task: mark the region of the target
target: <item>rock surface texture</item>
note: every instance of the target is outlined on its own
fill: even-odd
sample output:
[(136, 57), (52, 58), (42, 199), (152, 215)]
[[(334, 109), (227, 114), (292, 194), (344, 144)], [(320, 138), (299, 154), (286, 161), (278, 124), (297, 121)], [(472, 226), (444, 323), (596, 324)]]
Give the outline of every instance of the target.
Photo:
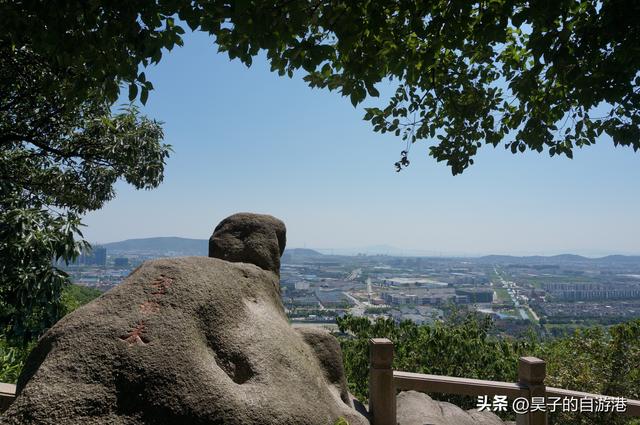
[(232, 262), (243, 262), (255, 264), (259, 267), (279, 274), (280, 266), (280, 258), (284, 251), (286, 242), (286, 229), (283, 222), (273, 216), (247, 213), (238, 213), (224, 219), (215, 229), (209, 241), (209, 256)]
[(474, 409), (465, 411), (453, 404), (434, 400), (426, 394), (414, 391), (407, 391), (400, 393), (397, 397), (397, 417), (398, 425), (506, 425), (501, 419), (492, 412), (485, 411), (479, 412)]
[(369, 423), (354, 409), (347, 390), (338, 343), (330, 336), (313, 330), (294, 330), (287, 321), (279, 294), (279, 258), (284, 249), (285, 229), (281, 221), (269, 216), (239, 214), (222, 221), (210, 240), (210, 254), (219, 258), (193, 257), (149, 261), (134, 271), (122, 284), (64, 318), (43, 336), (30, 356), (18, 383), (18, 398), (0, 420), (2, 424), (131, 424), (330, 425), (342, 416), (352, 425)]

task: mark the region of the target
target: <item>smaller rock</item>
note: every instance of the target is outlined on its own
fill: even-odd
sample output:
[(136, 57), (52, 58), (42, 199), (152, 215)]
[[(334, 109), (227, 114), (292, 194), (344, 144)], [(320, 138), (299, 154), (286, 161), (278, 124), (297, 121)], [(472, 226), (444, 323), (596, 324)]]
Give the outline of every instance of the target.
[(426, 394), (414, 391), (406, 391), (400, 393), (397, 397), (397, 419), (398, 425), (506, 425), (498, 416), (491, 412), (487, 411), (480, 412), (475, 409), (465, 411), (453, 404), (434, 400)]
[(341, 349), (338, 340), (326, 330), (320, 328), (294, 327), (303, 338), (303, 340), (314, 350), (327, 381), (332, 385), (332, 389), (337, 397), (350, 407), (354, 407), (352, 397), (348, 390), (342, 359)]
[(232, 262), (251, 263), (265, 270), (271, 271), (279, 275), (280, 265), (280, 258), (284, 251), (286, 242), (286, 229), (284, 223), (273, 216), (249, 213), (238, 213), (228, 217), (219, 223), (209, 241), (209, 256)]

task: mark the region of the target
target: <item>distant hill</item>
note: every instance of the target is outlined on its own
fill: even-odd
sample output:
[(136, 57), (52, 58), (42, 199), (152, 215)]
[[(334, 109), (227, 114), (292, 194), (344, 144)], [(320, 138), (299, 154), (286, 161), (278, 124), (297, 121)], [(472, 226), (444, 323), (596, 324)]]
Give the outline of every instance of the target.
[(636, 263), (640, 262), (640, 256), (634, 256), (614, 255), (611, 255), (596, 259), (603, 262), (615, 262), (632, 263)]
[(490, 255), (477, 258), (477, 261), (483, 262), (500, 263), (529, 263), (527, 264), (543, 263), (578, 262), (591, 261), (592, 259), (578, 255), (570, 254), (559, 254), (561, 255), (547, 256), (521, 256), (499, 255)]
[(164, 255), (168, 254), (195, 255), (199, 256), (208, 254), (208, 240), (204, 239), (193, 239), (177, 237), (155, 237), (151, 238), (131, 239), (122, 241), (102, 244), (109, 253), (130, 253)]
[(375, 256), (380, 255), (398, 257), (428, 257), (441, 256), (439, 251), (429, 250), (407, 249), (398, 248), (390, 245), (374, 245), (370, 246), (366, 246), (353, 248), (338, 248), (334, 249), (328, 248), (318, 250), (326, 255), (351, 256), (362, 254), (370, 256)]
[[(163, 256), (168, 255), (187, 255), (206, 256), (208, 252), (208, 239), (193, 239), (177, 237), (153, 237), (149, 238), (132, 239), (104, 244), (110, 254), (143, 254)], [(572, 254), (563, 254), (552, 256), (525, 256), (491, 255), (480, 257), (467, 257), (471, 261), (479, 263), (502, 264), (558, 265), (567, 264), (611, 264), (640, 263), (640, 256), (613, 255), (597, 258), (590, 258)], [(314, 259), (328, 261), (332, 258), (344, 255), (352, 255), (358, 252), (379, 253), (386, 251), (387, 255), (400, 257), (405, 256), (429, 256), (424, 253), (420, 255), (417, 251), (403, 250), (387, 246), (378, 246), (368, 250), (364, 250), (351, 253), (336, 252), (335, 255), (328, 255), (328, 252), (322, 253), (316, 250), (305, 248), (290, 248), (285, 250), (283, 261)]]
[[(204, 256), (208, 255), (208, 240), (204, 239), (193, 239), (177, 237), (153, 237), (151, 238), (129, 239), (127, 240), (103, 244), (110, 254), (143, 254), (166, 255), (170, 254), (193, 255)], [(284, 256), (299, 258), (310, 258), (323, 257), (323, 254), (315, 250), (304, 248), (293, 248), (285, 250)]]
[(303, 257), (309, 258), (318, 257), (322, 257), (325, 255), (321, 253), (312, 249), (302, 248), (292, 248), (290, 249), (286, 249), (282, 257), (294, 257), (298, 258)]
[(627, 263), (640, 263), (640, 256), (611, 255), (597, 258), (592, 258), (571, 254), (563, 254), (551, 256), (520, 256), (498, 255), (491, 255), (475, 258), (475, 262), (498, 264), (529, 264), (533, 265), (546, 264), (553, 265), (585, 263), (598, 264)]

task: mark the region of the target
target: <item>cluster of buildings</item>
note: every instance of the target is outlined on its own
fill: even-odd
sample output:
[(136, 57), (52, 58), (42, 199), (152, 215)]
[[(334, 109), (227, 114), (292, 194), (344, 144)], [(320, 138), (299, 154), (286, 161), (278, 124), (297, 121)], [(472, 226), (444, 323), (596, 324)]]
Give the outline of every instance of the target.
[[(493, 303), (494, 291), (489, 286), (485, 276), (480, 276), (476, 273), (463, 272), (457, 269), (446, 275), (438, 274), (435, 269), (431, 271), (429, 277), (416, 275), (387, 277), (383, 275), (380, 285), (384, 288), (381, 292), (381, 297), (385, 304), (393, 306), (404, 305), (431, 306), (443, 306), (449, 304), (466, 304)], [(430, 276), (439, 276), (437, 279)]]
[(510, 280), (518, 283), (515, 290), (519, 297), (528, 298), (527, 303), (539, 318), (543, 329), (547, 334), (558, 335), (586, 326), (615, 324), (640, 317), (640, 257), (613, 256), (598, 258), (588, 258), (576, 256), (558, 256), (556, 257), (538, 257), (526, 262), (522, 259), (503, 265), (501, 274), (510, 276)]
[(73, 265), (94, 266), (106, 266), (107, 262), (107, 251), (105, 247), (99, 246), (95, 246), (82, 252), (73, 264)]
[(106, 291), (119, 284), (131, 271), (136, 266), (146, 259), (127, 256), (109, 256), (107, 250), (104, 246), (93, 246), (92, 248), (81, 253), (75, 261), (68, 264), (58, 263), (57, 266), (63, 268), (70, 276), (74, 283), (92, 287), (104, 291)]
[(467, 306), (472, 309), (490, 311), (494, 301), (494, 291), (484, 270), (470, 266), (452, 266), (462, 261), (449, 259), (403, 258), (384, 256), (305, 256), (292, 253), (284, 256), (281, 271), (281, 294), (287, 312), (296, 322), (313, 321), (335, 321), (335, 317), (348, 313), (357, 316), (365, 316), (370, 318), (385, 317), (399, 322), (407, 319), (422, 325), (443, 319), (454, 305)]
[(554, 300), (567, 301), (607, 300), (626, 299), (633, 299), (640, 298), (640, 284), (612, 285), (607, 285), (596, 283), (545, 283), (544, 288)]
[[(595, 260), (572, 256), (555, 258), (491, 257), (474, 259), (452, 258), (409, 258), (375, 255), (346, 256), (321, 254), (309, 249), (286, 250), (282, 258), (281, 275), (281, 294), (285, 310), (293, 322), (307, 324), (335, 324), (336, 317), (347, 314), (372, 318), (385, 317), (398, 321), (409, 320), (422, 324), (444, 319), (452, 311), (463, 308), (491, 315), (499, 332), (513, 335), (529, 331), (532, 325), (543, 331), (557, 331), (560, 327), (598, 323), (605, 324), (640, 317), (640, 263), (623, 258)], [(106, 290), (120, 283), (133, 269), (145, 260), (173, 255), (173, 251), (108, 249), (96, 245), (92, 250), (82, 253), (76, 262), (65, 267), (74, 282)]]
[(550, 302), (537, 305), (537, 309), (545, 318), (545, 322), (551, 324), (573, 324), (577, 323), (596, 324), (601, 324), (605, 325), (633, 319), (640, 317), (640, 299), (634, 300), (619, 300), (614, 303), (610, 301), (584, 301), (562, 302)]
[(391, 291), (382, 293), (382, 298), (386, 304), (393, 305), (418, 305), (422, 306), (429, 305), (444, 305), (452, 303), (457, 304), (467, 304), (490, 303), (493, 301), (493, 290), (489, 288), (473, 288), (475, 287), (463, 288), (446, 287), (444, 288), (417, 288), (410, 290)]

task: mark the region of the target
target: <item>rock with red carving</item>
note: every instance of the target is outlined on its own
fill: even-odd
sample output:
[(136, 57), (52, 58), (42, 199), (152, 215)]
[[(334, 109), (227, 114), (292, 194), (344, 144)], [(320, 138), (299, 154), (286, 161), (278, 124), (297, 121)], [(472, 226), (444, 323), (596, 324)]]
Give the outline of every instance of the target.
[[(31, 354), (18, 383), (18, 398), (0, 420), (3, 424), (141, 424), (320, 425), (332, 424), (340, 417), (346, 418), (351, 425), (366, 424), (367, 420), (354, 409), (346, 388), (338, 345), (330, 336), (294, 330), (288, 323), (280, 297), (278, 272), (268, 265), (257, 266), (234, 251), (231, 262), (219, 258), (191, 257), (149, 261), (134, 271), (122, 284), (64, 318), (42, 337)], [(284, 240), (275, 229), (271, 234), (277, 239), (264, 246), (277, 246), (282, 253)], [(267, 237), (270, 220), (265, 218), (263, 232), (260, 238)], [(257, 222), (266, 216), (251, 216)]]

